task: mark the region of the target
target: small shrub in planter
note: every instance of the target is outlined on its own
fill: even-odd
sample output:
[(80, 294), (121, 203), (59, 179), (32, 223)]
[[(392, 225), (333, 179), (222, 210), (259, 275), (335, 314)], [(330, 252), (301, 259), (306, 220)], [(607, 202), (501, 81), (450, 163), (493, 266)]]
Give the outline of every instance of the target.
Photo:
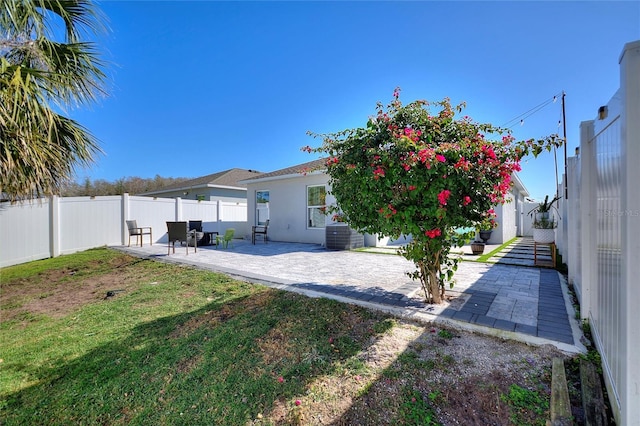
[(553, 243), (555, 240), (555, 229), (557, 225), (555, 220), (546, 218), (542, 218), (542, 219), (534, 221), (533, 228), (533, 237), (535, 242), (542, 243)]

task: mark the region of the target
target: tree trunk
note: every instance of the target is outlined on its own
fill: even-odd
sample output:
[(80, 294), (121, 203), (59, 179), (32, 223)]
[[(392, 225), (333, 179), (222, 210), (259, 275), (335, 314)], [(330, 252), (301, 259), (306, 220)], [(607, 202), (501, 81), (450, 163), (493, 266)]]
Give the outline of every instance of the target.
[(439, 275), (439, 270), (430, 270), (427, 264), (423, 263), (418, 264), (420, 272), (420, 276), (419, 276), (425, 295), (427, 303), (438, 304), (442, 303), (442, 300), (444, 296), (444, 287), (440, 286)]
[(441, 288), (438, 277), (438, 271), (429, 271), (429, 283), (430, 289), (432, 296), (432, 303), (438, 304), (442, 303), (442, 299), (443, 293), (441, 295)]

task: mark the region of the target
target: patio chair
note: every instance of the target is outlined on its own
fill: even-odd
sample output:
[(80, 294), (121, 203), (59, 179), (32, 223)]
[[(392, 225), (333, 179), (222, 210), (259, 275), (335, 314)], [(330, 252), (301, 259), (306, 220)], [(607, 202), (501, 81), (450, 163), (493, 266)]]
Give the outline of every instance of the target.
[(126, 220), (127, 225), (129, 233), (129, 239), (128, 246), (130, 246), (132, 236), (136, 236), (136, 245), (139, 239), (140, 246), (144, 245), (143, 244), (143, 235), (149, 235), (150, 239), (150, 244), (151, 246), (153, 241), (152, 236), (152, 227), (138, 227), (136, 220)]
[(216, 248), (222, 244), (223, 247), (226, 248), (228, 247), (230, 243), (233, 245), (232, 240), (234, 236), (235, 232), (235, 228), (229, 228), (225, 231), (225, 235), (217, 235), (216, 238)]
[(189, 223), (189, 231), (203, 232), (202, 225), (202, 220), (190, 220)]
[(267, 234), (269, 223), (269, 219), (267, 219), (264, 224), (265, 225), (256, 225), (252, 226), (252, 244), (255, 244), (256, 235), (262, 235), (262, 237), (265, 243), (269, 242), (268, 241)]
[[(189, 251), (189, 245), (187, 244), (189, 240), (189, 235), (188, 226), (187, 222), (181, 221), (179, 222), (167, 222), (168, 234), (168, 256), (171, 252), (171, 248), (173, 245), (173, 252), (175, 255), (175, 245), (176, 241), (178, 241), (185, 244), (187, 256)], [(197, 252), (197, 241), (195, 244), (195, 252)]]
[(190, 246), (195, 247), (198, 245), (203, 246), (201, 245), (206, 245), (205, 237), (205, 233), (203, 232), (202, 225), (202, 220), (190, 220), (188, 228), (189, 228), (187, 245)]

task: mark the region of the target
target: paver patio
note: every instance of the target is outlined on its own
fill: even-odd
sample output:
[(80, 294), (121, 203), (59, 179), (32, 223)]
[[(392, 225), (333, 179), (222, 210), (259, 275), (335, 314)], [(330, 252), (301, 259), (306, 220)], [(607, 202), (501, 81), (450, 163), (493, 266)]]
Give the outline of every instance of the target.
[(568, 352), (579, 352), (584, 350), (580, 342), (580, 333), (573, 315), (566, 288), (557, 271), (551, 269), (461, 261), (455, 276), (456, 283), (453, 289), (446, 291), (450, 298), (447, 304), (437, 305), (425, 304), (423, 292), (418, 282), (412, 280), (405, 274), (414, 270), (413, 264), (400, 256), (350, 251), (330, 251), (319, 245), (309, 244), (271, 242), (252, 245), (250, 241), (235, 240), (233, 248), (217, 249), (213, 246), (199, 247), (197, 253), (177, 249), (175, 254), (167, 255), (166, 245), (160, 243), (142, 247), (116, 247), (134, 255), (164, 261), (188, 264), (201, 268), (226, 273), (237, 278), (318, 297), (329, 297), (423, 320), (447, 322), (484, 332), (539, 344), (550, 343)]

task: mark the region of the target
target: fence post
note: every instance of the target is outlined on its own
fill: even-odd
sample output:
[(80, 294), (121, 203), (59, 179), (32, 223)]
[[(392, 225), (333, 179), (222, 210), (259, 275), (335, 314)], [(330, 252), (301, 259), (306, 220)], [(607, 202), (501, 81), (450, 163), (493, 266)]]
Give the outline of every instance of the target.
[(581, 178), (580, 189), (580, 217), (581, 263), (582, 267), (580, 291), (580, 307), (581, 319), (588, 319), (592, 306), (592, 290), (595, 291), (597, 287), (597, 255), (596, 251), (597, 245), (596, 237), (597, 221), (596, 187), (597, 179), (597, 173), (594, 134), (594, 120), (589, 120), (580, 123), (580, 158)]
[(176, 197), (175, 202), (175, 217), (174, 221), (181, 221), (182, 215), (182, 198), (180, 197)]
[(60, 200), (58, 196), (54, 195), (50, 197), (50, 203), (49, 207), (50, 211), (49, 218), (50, 223), (49, 224), (50, 233), (49, 237), (50, 247), (50, 257), (56, 257), (60, 255), (60, 222), (59, 213), (60, 209), (59, 206)]
[(579, 250), (580, 244), (580, 210), (579, 206), (580, 200), (580, 195), (578, 191), (578, 181), (579, 177), (577, 164), (580, 158), (576, 157), (567, 158), (568, 166), (567, 180), (568, 192), (573, 195), (569, 200), (565, 200), (567, 204), (567, 209), (566, 213), (567, 221), (567, 259), (569, 283), (579, 288), (581, 282), (580, 275), (580, 254)]
[(124, 245), (127, 238), (128, 228), (126, 225), (126, 220), (129, 220), (129, 213), (130, 199), (128, 193), (123, 193), (122, 197), (121, 212), (122, 221), (121, 222), (121, 236), (122, 240), (121, 244)]
[(640, 181), (640, 168), (637, 164), (640, 160), (640, 77), (640, 40), (626, 44), (620, 58), (620, 78), (622, 98), (621, 131), (622, 153), (621, 206), (621, 266), (624, 300), (622, 304), (625, 311), (622, 316), (624, 324), (620, 324), (620, 331), (624, 334), (625, 348), (619, 348), (619, 354), (625, 358), (623, 364), (627, 374), (620, 387), (621, 403), (621, 424), (640, 424), (640, 384), (640, 332), (638, 334), (637, 311), (640, 300), (640, 287), (637, 280), (640, 275), (640, 238), (640, 193), (637, 186)]

